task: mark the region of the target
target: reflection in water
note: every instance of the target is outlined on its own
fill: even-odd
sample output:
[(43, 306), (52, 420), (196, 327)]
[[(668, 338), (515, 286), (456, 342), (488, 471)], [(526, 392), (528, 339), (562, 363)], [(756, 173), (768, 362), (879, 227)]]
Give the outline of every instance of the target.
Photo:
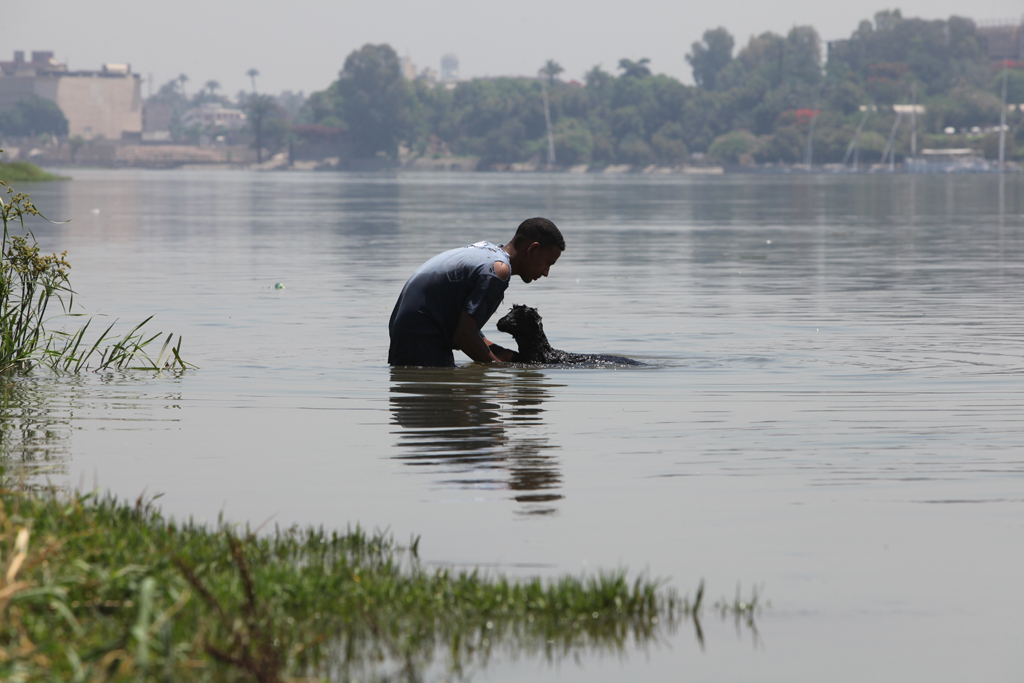
[[(140, 420), (145, 421), (149, 430), (159, 429), (165, 422), (178, 422), (178, 415), (162, 409), (178, 409), (182, 401), (179, 391), (151, 390), (155, 377), (152, 373), (127, 371), (64, 376), (31, 373), (0, 375), (0, 486), (40, 489), (66, 488), (70, 485), (85, 485), (84, 481), (73, 482), (68, 481), (72, 460), (72, 434), (82, 430), (84, 425), (97, 425), (113, 434), (136, 429)], [(163, 379), (179, 377), (184, 373), (163, 371), (155, 376)], [(110, 441), (110, 449), (123, 448), (117, 441)], [(154, 415), (154, 408), (162, 411)]]
[(522, 514), (549, 514), (555, 512), (554, 502), (563, 497), (557, 490), (561, 482), (556, 460), (549, 451), (554, 448), (540, 432), (543, 425), (543, 403), (554, 386), (541, 372), (519, 369), (492, 370), (473, 368), (392, 368), (390, 404), (394, 423), (399, 426), (397, 446), (403, 451), (397, 457), (411, 465), (431, 467), (447, 475), (444, 484), (467, 488), (507, 488), (514, 492), (514, 499), (523, 504)]
[(61, 392), (61, 385), (51, 381), (38, 382), (23, 376), (12, 375), (0, 377), (0, 476), (3, 486), (41, 484), (54, 475), (66, 475), (71, 430), (70, 411), (66, 414), (61, 410), (62, 403), (57, 398)]
[[(756, 589), (747, 597), (723, 598), (709, 605), (703, 602), (704, 584), (701, 580), (693, 600), (640, 578), (630, 581), (622, 573), (610, 573), (578, 580), (566, 577), (555, 583), (535, 579), (488, 590), (464, 575), (454, 581), (460, 587), (445, 589), (445, 601), (429, 601), (425, 612), (414, 590), (408, 592), (398, 608), (379, 607), (357, 612), (358, 618), (339, 621), (326, 618), (316, 626), (321, 637), (300, 655), (312, 664), (306, 674), (317, 673), (323, 680), (384, 682), (471, 681), (476, 673), (510, 661), (532, 659), (560, 672), (562, 664), (572, 660), (581, 665), (582, 656), (616, 658), (620, 664), (627, 661), (632, 651), (647, 652), (668, 645), (679, 630), (689, 622), (701, 652), (705, 649), (704, 625), (732, 620), (739, 638), (749, 633), (754, 649), (764, 647), (756, 622), (765, 609)], [(473, 608), (460, 603), (467, 590), (472, 593)], [(438, 579), (428, 580), (432, 592), (439, 589)]]

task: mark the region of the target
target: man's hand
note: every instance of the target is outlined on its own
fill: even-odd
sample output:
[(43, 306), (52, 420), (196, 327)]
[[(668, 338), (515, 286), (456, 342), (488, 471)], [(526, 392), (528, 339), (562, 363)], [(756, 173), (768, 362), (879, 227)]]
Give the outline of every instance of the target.
[[(487, 363), (499, 363), (503, 360), (492, 353), (487, 343), (473, 319), (467, 312), (463, 311), (460, 316), (453, 340), (455, 346), (476, 362)], [(497, 347), (503, 351), (507, 350)]]
[(503, 362), (512, 362), (515, 356), (515, 352), (495, 344), (484, 338), (485, 342), (488, 346), (491, 353)]

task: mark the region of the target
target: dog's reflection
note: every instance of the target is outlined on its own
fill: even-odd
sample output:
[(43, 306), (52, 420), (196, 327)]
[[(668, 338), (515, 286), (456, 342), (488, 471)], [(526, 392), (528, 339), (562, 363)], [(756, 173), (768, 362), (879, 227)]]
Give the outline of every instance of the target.
[(514, 492), (514, 499), (523, 504), (520, 512), (526, 514), (550, 514), (556, 510), (555, 502), (563, 497), (558, 491), (561, 481), (557, 460), (545, 432), (542, 405), (553, 386), (542, 373), (528, 370), (469, 368), (419, 368), (397, 367), (391, 369), (390, 406), (401, 452), (397, 457), (410, 465), (425, 467), (444, 474), (443, 484), (464, 488), (504, 488)]

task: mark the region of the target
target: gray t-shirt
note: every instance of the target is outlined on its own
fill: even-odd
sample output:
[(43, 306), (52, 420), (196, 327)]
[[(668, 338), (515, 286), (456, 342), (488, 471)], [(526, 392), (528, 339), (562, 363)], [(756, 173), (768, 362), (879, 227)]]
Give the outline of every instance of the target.
[[(495, 274), (494, 263), (501, 261), (510, 267), (508, 254), (498, 246), (488, 242), (479, 242), (442, 253), (430, 259), (414, 272), (405, 285), (394, 307), (389, 326), (392, 364), (434, 365), (438, 363), (409, 361), (409, 353), (416, 357), (418, 348), (443, 344), (443, 348), (450, 353), (453, 337), (462, 312), (466, 310), (480, 329), (499, 307), (509, 283)], [(400, 356), (405, 362), (394, 362)]]

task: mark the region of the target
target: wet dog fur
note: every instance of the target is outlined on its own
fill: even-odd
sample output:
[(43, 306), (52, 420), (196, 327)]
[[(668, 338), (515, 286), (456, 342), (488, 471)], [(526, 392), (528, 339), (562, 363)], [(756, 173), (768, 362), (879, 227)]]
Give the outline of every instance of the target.
[(497, 330), (512, 335), (518, 345), (518, 350), (511, 362), (530, 364), (612, 365), (644, 365), (638, 361), (626, 357), (597, 354), (577, 354), (555, 349), (551, 346), (543, 330), (542, 319), (537, 309), (523, 305), (513, 305), (512, 310), (497, 322)]

